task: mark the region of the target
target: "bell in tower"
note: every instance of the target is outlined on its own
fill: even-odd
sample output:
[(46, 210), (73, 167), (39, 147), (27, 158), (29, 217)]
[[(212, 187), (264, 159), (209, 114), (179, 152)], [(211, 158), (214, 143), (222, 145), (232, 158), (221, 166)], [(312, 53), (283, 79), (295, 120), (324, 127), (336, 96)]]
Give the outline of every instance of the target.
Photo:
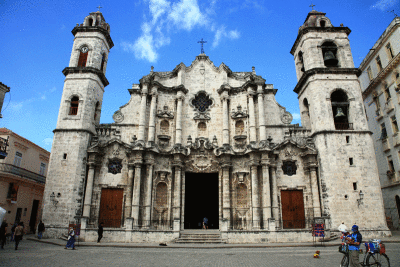
[(338, 60), (336, 56), (337, 50), (337, 45), (332, 42), (324, 42), (321, 48), (323, 48), (322, 49), (324, 64), (327, 67), (337, 67), (338, 65)]

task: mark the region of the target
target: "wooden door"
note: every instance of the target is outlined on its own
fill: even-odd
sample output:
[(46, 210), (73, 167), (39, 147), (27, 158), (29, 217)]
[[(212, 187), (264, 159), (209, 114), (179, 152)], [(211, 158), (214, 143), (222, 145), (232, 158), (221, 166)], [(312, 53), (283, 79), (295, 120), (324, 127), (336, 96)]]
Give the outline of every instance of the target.
[(304, 209), (303, 192), (300, 190), (285, 190), (281, 192), (282, 215), (283, 225), (283, 229), (292, 229), (305, 228), (305, 216)]
[(103, 222), (105, 227), (113, 227), (117, 228), (121, 227), (122, 208), (123, 198), (123, 189), (114, 189), (106, 188), (102, 189), (100, 206), (99, 223)]

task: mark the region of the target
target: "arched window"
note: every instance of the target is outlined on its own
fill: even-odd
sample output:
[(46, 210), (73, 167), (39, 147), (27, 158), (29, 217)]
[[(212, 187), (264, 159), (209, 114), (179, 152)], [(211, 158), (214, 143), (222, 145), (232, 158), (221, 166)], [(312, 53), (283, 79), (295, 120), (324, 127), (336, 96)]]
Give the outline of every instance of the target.
[(207, 127), (205, 122), (201, 122), (198, 124), (198, 128), (199, 136), (203, 136), (207, 133), (206, 132)]
[(336, 130), (348, 130), (348, 129), (352, 130), (352, 124), (349, 123), (348, 115), (349, 113), (349, 105), (348, 98), (346, 94), (343, 90), (337, 90), (333, 92), (331, 96), (331, 100), (333, 115), (335, 127)]
[(305, 71), (303, 57), (303, 53), (301, 50), (298, 54), (299, 61), (301, 65), (301, 69), (299, 69), (303, 72)]
[(320, 23), (320, 27), (324, 28), (326, 25), (326, 21), (325, 20), (321, 20)]
[(335, 43), (328, 41), (329, 42), (324, 42), (322, 46), (321, 45), (323, 58), (324, 62), (324, 65), (327, 67), (336, 67), (338, 66), (337, 51), (337, 47)]
[(242, 120), (238, 120), (235, 124), (235, 135), (243, 135), (244, 133), (244, 122)]
[(169, 135), (169, 122), (166, 120), (162, 120), (164, 121), (161, 121), (160, 125), (160, 129), (161, 135)]
[(167, 206), (167, 184), (162, 182), (158, 184), (156, 188), (156, 206), (160, 207), (161, 206)]
[(245, 184), (239, 184), (237, 188), (237, 207), (239, 208), (243, 208), (247, 207), (247, 188)]
[(400, 219), (400, 198), (397, 194), (395, 198), (397, 208), (399, 216)]
[(87, 27), (88, 26), (92, 26), (93, 24), (93, 19), (91, 18), (89, 18), (88, 23)]
[(304, 98), (303, 100), (303, 104), (304, 110), (302, 112), (302, 125), (307, 128), (311, 126), (310, 123), (309, 105), (307, 98)]
[(105, 53), (102, 53), (102, 54), (101, 69), (99, 70), (103, 71), (105, 62)]
[(77, 115), (78, 111), (79, 101), (79, 97), (75, 96), (71, 99), (71, 101), (69, 113), (69, 115)]
[(86, 67), (86, 65), (88, 54), (88, 50), (89, 50), (87, 46), (83, 46), (80, 50), (80, 53), (78, 63), (78, 67)]
[(99, 110), (98, 112), (99, 106), (99, 102), (97, 102), (95, 106), (94, 115), (94, 119), (95, 121), (98, 116), (98, 114)]

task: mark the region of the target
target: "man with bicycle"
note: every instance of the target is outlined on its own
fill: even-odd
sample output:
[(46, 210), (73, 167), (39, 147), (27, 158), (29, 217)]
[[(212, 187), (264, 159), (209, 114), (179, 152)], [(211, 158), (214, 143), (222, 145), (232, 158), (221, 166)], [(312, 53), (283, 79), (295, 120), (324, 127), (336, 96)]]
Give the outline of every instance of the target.
[(353, 233), (349, 235), (345, 238), (346, 242), (349, 246), (348, 245), (349, 251), (349, 266), (354, 267), (361, 267), (361, 265), (359, 262), (359, 255), (360, 245), (362, 242), (362, 235), (359, 233), (357, 224), (352, 226), (352, 231)]

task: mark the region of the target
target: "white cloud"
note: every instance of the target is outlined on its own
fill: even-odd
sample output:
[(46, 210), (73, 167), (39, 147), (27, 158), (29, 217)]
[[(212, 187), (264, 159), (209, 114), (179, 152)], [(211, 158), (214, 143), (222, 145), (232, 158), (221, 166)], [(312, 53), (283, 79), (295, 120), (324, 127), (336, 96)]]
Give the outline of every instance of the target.
[(398, 1), (399, 0), (378, 0), (375, 4), (371, 6), (371, 9), (378, 9), (382, 11), (385, 11), (394, 6)]
[(22, 109), (24, 105), (24, 103), (22, 102), (11, 102), (9, 106), (9, 108), (13, 110), (14, 111), (18, 111)]
[(56, 87), (55, 86), (51, 88), (50, 91), (51, 93), (56, 91)]
[(46, 146), (50, 146), (51, 147), (53, 140), (53, 138), (46, 138), (42, 141)]
[(293, 120), (300, 120), (301, 118), (300, 114), (298, 113), (293, 113), (292, 112)]
[(212, 45), (214, 48), (218, 46), (222, 38), (236, 39), (240, 37), (240, 33), (236, 30), (232, 30), (228, 32), (226, 32), (226, 27), (223, 25), (219, 27), (215, 32), (214, 40)]
[(145, 19), (141, 26), (142, 34), (134, 43), (123, 41), (121, 45), (124, 51), (133, 52), (136, 58), (146, 60), (150, 62), (156, 62), (159, 56), (157, 51), (164, 46), (170, 44), (171, 40), (170, 35), (171, 30), (178, 30), (191, 31), (197, 27), (202, 27), (215, 34), (215, 39), (213, 42), (213, 49), (217, 46), (223, 38), (236, 39), (240, 37), (239, 31), (235, 30), (227, 31), (224, 25), (219, 26), (211, 16), (216, 16), (215, 7), (217, 0), (209, 0), (209, 4), (204, 11), (201, 10), (197, 0), (180, 0), (176, 2), (165, 0), (148, 0), (145, 2), (149, 3), (149, 8), (151, 19)]

